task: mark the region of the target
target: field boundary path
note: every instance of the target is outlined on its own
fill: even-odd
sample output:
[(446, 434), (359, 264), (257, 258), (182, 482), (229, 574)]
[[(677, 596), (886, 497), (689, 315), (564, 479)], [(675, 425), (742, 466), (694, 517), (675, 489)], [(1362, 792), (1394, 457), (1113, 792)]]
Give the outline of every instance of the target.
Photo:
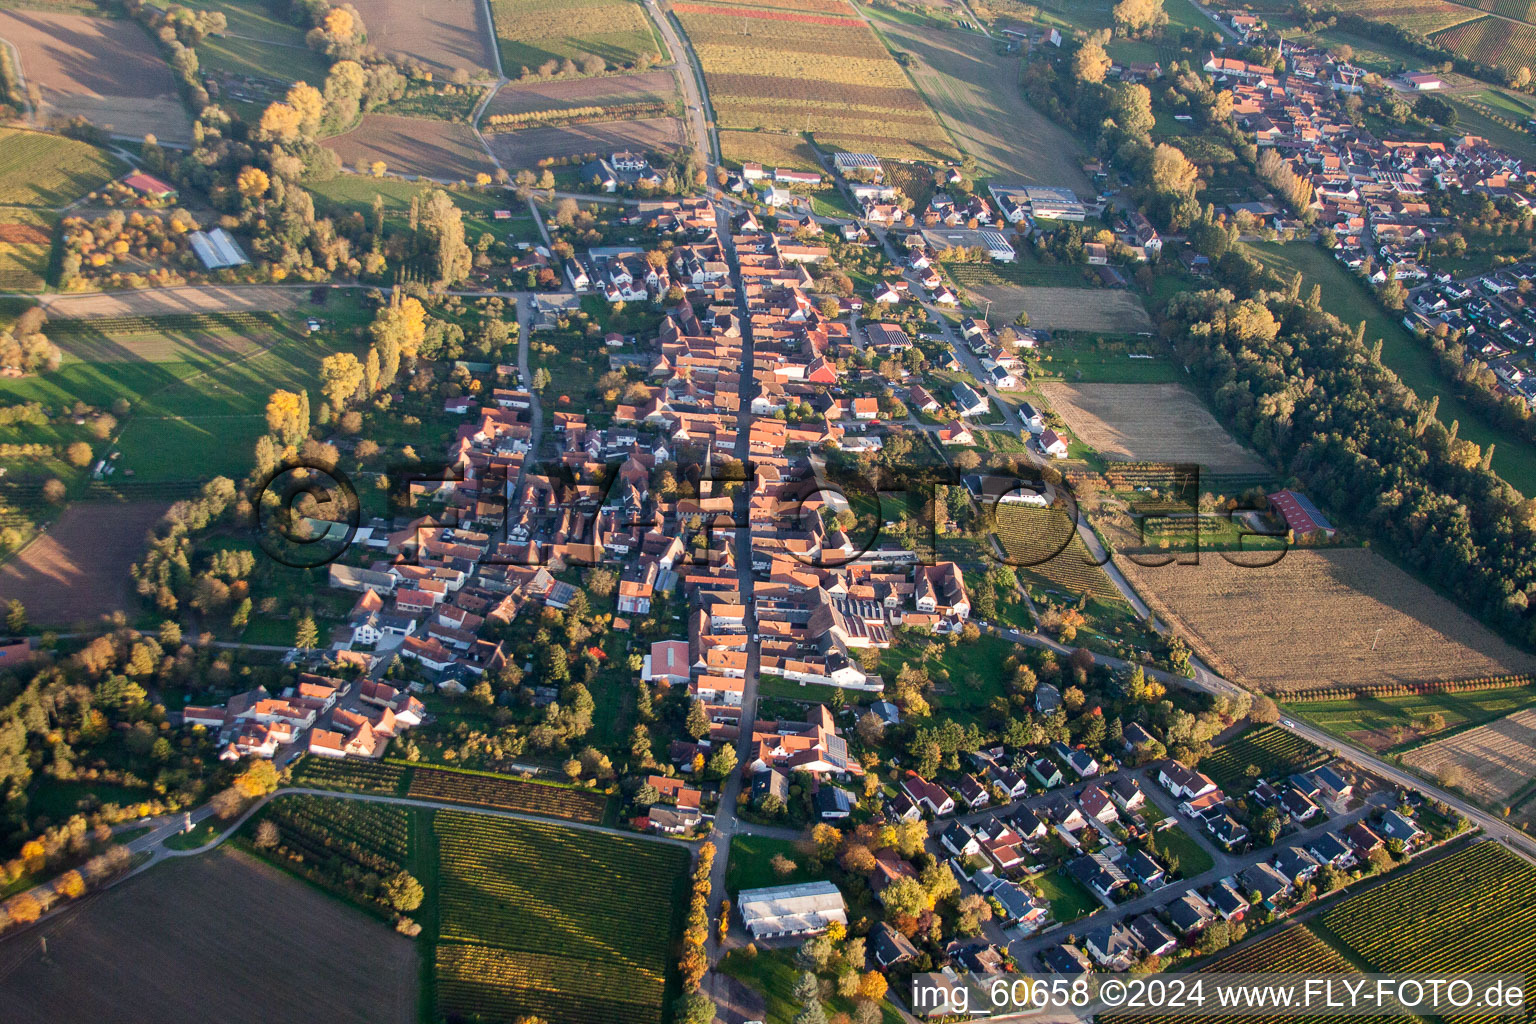
[(703, 160), (709, 183), (707, 187), (713, 190), (713, 174), (719, 160), (718, 136), (703, 70), (691, 42), (682, 31), (673, 14), (661, 11), (654, 0), (643, 0), (642, 5), (662, 36), (663, 41), (672, 53), (675, 75), (682, 90), (687, 109), (685, 116), (694, 136), (694, 145)]

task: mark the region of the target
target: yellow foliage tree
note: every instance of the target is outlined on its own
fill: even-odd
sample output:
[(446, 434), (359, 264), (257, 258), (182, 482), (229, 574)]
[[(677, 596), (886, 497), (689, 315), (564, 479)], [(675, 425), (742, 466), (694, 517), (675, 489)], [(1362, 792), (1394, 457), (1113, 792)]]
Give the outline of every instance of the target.
[(263, 113), (259, 122), (259, 129), (268, 136), (282, 142), (290, 142), (298, 136), (303, 117), (296, 108), (285, 102), (278, 101), (269, 105)]
[(241, 195), (249, 199), (258, 199), (265, 195), (269, 187), (270, 183), (268, 175), (260, 168), (248, 166), (243, 169), (237, 177), (237, 188)]
[(862, 976), (859, 988), (861, 996), (877, 1002), (884, 998), (888, 985), (886, 978), (878, 972), (870, 971)]
[(381, 160), (376, 160), (370, 164), (369, 170), (372, 176), (376, 178), (382, 178), (387, 170), (387, 164)]
[(304, 82), (300, 81), (293, 84), (288, 91), (285, 98), (288, 105), (294, 108), (299, 113), (301, 130), (307, 135), (311, 135), (318, 130), (325, 108), (325, 101), (320, 91)]
[(84, 880), (79, 871), (71, 870), (61, 875), (55, 884), (55, 891), (60, 895), (70, 899), (78, 899), (86, 893), (86, 886)]
[(339, 41), (346, 41), (351, 39), (355, 30), (355, 22), (350, 12), (340, 8), (333, 8), (323, 19), (322, 26), (327, 35)]

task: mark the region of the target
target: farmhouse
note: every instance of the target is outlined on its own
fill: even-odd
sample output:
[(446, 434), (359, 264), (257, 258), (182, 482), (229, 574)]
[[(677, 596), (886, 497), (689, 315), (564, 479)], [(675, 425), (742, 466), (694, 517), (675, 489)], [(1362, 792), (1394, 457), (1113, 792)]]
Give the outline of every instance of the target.
[(834, 923), (847, 925), (846, 907), (840, 891), (830, 882), (817, 881), (805, 883), (740, 891), (738, 895), (738, 910), (744, 925), (756, 940), (784, 936), (804, 936), (820, 933)]

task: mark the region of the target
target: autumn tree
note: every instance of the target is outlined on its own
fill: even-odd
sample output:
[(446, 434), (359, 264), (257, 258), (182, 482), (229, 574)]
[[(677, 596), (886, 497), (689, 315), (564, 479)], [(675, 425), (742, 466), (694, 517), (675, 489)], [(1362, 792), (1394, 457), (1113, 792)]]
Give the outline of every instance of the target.
[(1132, 33), (1168, 24), (1168, 16), (1163, 7), (1163, 0), (1121, 0), (1113, 7), (1113, 16), (1116, 26), (1124, 32)]
[(404, 871), (400, 871), (384, 883), (382, 894), (390, 906), (401, 913), (416, 910), (423, 902), (425, 893), (422, 885), (415, 877)]
[(352, 353), (341, 352), (328, 356), (322, 361), (320, 369), (322, 390), (334, 413), (342, 411), (364, 381), (364, 366)]
[(440, 285), (448, 286), (461, 282), (468, 274), (472, 266), (473, 254), (466, 240), (461, 214), (446, 191), (434, 188), (424, 196), (421, 205), (418, 233), (435, 265), (437, 281)]
[(1111, 65), (1111, 61), (1103, 45), (1095, 39), (1089, 39), (1081, 44), (1073, 57), (1073, 74), (1080, 82), (1091, 84), (1098, 84), (1103, 82)]
[(310, 413), (307, 392), (301, 391), (297, 393), (278, 389), (271, 396), (266, 407), (266, 420), (269, 430), (285, 445), (296, 446), (307, 436), (310, 428)]
[(291, 104), (281, 101), (274, 101), (263, 112), (258, 123), (258, 128), (261, 134), (268, 139), (282, 143), (291, 142), (299, 136), (303, 117)]
[(252, 166), (247, 166), (241, 170), (236, 179), (236, 187), (240, 194), (246, 198), (253, 201), (261, 199), (267, 193), (270, 186), (270, 179), (266, 172), (259, 168)]
[(300, 619), (296, 629), (294, 646), (299, 649), (314, 649), (318, 644), (318, 628), (313, 617), (308, 614)]

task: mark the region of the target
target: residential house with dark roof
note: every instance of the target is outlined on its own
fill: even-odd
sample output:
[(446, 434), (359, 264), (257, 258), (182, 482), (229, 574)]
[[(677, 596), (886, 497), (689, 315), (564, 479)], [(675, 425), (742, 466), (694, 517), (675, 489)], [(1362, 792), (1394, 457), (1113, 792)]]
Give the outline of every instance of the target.
[(1180, 935), (1189, 936), (1199, 931), (1216, 919), (1217, 913), (1192, 889), (1166, 907), (1171, 923)]
[(1147, 954), (1161, 956), (1173, 951), (1178, 945), (1178, 939), (1162, 922), (1150, 914), (1144, 914), (1133, 918), (1128, 922), (1128, 926), (1140, 943)]

